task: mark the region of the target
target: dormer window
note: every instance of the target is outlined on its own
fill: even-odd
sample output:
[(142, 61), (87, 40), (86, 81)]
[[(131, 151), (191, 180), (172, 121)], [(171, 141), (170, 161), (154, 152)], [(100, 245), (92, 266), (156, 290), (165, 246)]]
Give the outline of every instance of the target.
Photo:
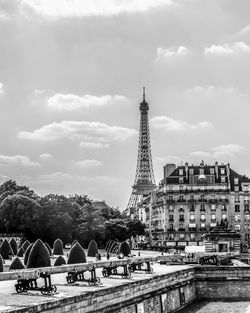
[(179, 175), (182, 176), (183, 176), (183, 169), (179, 169)]
[(200, 168), (199, 170), (199, 174), (204, 174), (204, 168)]
[(234, 178), (234, 184), (237, 185), (239, 184), (239, 178)]
[(210, 175), (214, 175), (215, 173), (214, 168), (210, 168)]
[(192, 175), (194, 174), (194, 169), (192, 168), (190, 169), (189, 170), (189, 174)]
[(225, 168), (221, 168), (220, 171), (221, 174), (224, 175), (225, 175)]

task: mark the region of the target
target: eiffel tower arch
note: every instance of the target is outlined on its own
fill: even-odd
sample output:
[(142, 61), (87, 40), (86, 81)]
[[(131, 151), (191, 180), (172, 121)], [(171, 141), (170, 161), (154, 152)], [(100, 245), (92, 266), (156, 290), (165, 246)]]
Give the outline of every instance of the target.
[(153, 167), (151, 151), (150, 137), (149, 124), (148, 116), (149, 106), (145, 99), (145, 87), (143, 87), (143, 100), (140, 104), (139, 108), (140, 112), (140, 120), (139, 139), (138, 152), (136, 172), (134, 184), (132, 187), (132, 191), (126, 210), (127, 214), (133, 216), (137, 215), (137, 206), (140, 201), (146, 196), (156, 189)]

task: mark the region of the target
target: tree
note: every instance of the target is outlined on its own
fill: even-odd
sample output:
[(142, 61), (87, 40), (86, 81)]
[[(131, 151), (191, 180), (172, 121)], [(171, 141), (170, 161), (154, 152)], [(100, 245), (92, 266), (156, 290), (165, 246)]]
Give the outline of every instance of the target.
[(30, 198), (26, 196), (18, 194), (14, 194), (6, 197), (0, 204), (0, 218), (2, 226), (4, 231), (17, 233), (19, 232), (24, 233), (27, 238), (33, 239), (36, 234), (37, 229), (38, 225), (38, 212), (40, 207), (36, 200)]
[(145, 233), (145, 224), (140, 221), (136, 220), (131, 220), (127, 222), (128, 233), (130, 237), (136, 237), (138, 235), (144, 235)]
[(98, 248), (97, 244), (93, 239), (89, 244), (88, 249), (87, 256), (91, 257), (95, 257), (96, 255), (97, 253), (98, 255)]
[(17, 258), (14, 258), (9, 268), (9, 271), (13, 270), (24, 269), (25, 269), (25, 266), (24, 265), (19, 258), (20, 257), (15, 257)]
[(49, 254), (48, 250), (41, 240), (39, 238), (34, 244), (30, 252), (30, 253), (27, 264), (27, 268), (35, 268), (51, 266), (51, 263)]
[(110, 239), (114, 240), (123, 241), (129, 238), (128, 230), (126, 224), (123, 220), (119, 219), (112, 219), (105, 222), (106, 231), (105, 229), (105, 236), (106, 240)]
[(60, 255), (59, 255), (55, 261), (54, 266), (60, 266), (66, 264), (66, 262), (64, 258)]
[(57, 239), (56, 239), (53, 245), (53, 254), (56, 255), (62, 255), (64, 254), (63, 249), (63, 243), (59, 238)]
[(9, 259), (9, 257), (14, 255), (13, 251), (8, 241), (7, 242), (7, 238), (6, 240), (5, 238), (0, 247), (0, 253), (3, 259)]
[(39, 203), (41, 207), (39, 214), (39, 222), (40, 226), (39, 231), (39, 235), (42, 240), (51, 244), (57, 239), (55, 238), (60, 238), (64, 243), (71, 242), (72, 234), (72, 217), (74, 209), (74, 205), (72, 203), (67, 197), (59, 195), (50, 194), (45, 196), (41, 198)]
[(84, 251), (82, 247), (79, 243), (75, 243), (73, 247), (71, 249), (69, 253), (68, 261), (68, 265), (69, 264), (86, 263), (86, 256)]
[(13, 251), (14, 255), (17, 255), (17, 244), (14, 238), (12, 238), (9, 243), (10, 243), (10, 245)]
[(99, 246), (102, 245), (104, 238), (105, 230), (104, 219), (101, 215), (100, 217), (99, 211), (94, 209), (92, 205), (88, 204), (87, 204), (82, 208), (82, 212), (79, 225), (80, 228), (78, 241), (86, 248), (91, 240), (95, 240), (98, 244)]
[(13, 180), (9, 180), (0, 185), (0, 201), (2, 201), (7, 197), (16, 194), (23, 195), (33, 199), (37, 199), (38, 197), (33, 191), (28, 188), (30, 187), (17, 185), (17, 183)]

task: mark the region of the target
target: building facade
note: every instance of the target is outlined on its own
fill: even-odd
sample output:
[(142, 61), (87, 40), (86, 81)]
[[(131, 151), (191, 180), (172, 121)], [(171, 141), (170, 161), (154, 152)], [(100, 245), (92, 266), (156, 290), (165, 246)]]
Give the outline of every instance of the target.
[(177, 167), (173, 164), (167, 164), (164, 168), (164, 177), (157, 189), (154, 193), (140, 204), (139, 213), (139, 219), (146, 224), (151, 241), (159, 240), (169, 247), (178, 247), (182, 248), (188, 245), (202, 245), (204, 242), (205, 235), (218, 225), (227, 223), (228, 227), (230, 227), (241, 234), (241, 242), (244, 247), (250, 247), (250, 213), (249, 209), (250, 195), (250, 179), (237, 173), (231, 169), (229, 164), (216, 164), (208, 165), (202, 161), (199, 165), (190, 165), (187, 163)]

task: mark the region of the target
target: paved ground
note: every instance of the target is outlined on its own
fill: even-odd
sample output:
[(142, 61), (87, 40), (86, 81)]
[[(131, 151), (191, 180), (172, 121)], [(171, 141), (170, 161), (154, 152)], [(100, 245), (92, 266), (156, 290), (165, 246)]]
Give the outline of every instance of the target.
[(183, 309), (183, 310), (179, 311), (179, 313), (250, 313), (250, 302), (206, 302), (201, 301), (190, 305), (190, 306)]
[[(97, 276), (101, 278), (101, 284), (97, 286), (89, 286), (87, 282), (78, 282), (72, 285), (68, 285), (66, 282), (66, 277), (67, 273), (52, 275), (52, 283), (57, 285), (58, 294), (51, 296), (45, 296), (38, 292), (29, 292), (22, 294), (17, 294), (15, 290), (15, 281), (4, 281), (0, 282), (0, 313), (6, 312), (10, 312), (15, 309), (27, 307), (46, 302), (53, 301), (59, 298), (82, 294), (91, 291), (103, 289), (123, 284), (125, 283), (152, 277), (152, 275), (156, 275), (173, 272), (177, 270), (189, 268), (189, 266), (171, 266), (161, 265), (156, 263), (152, 265), (155, 274), (146, 274), (143, 272), (139, 272), (133, 273), (131, 279), (124, 279), (119, 276), (113, 276), (106, 278), (102, 277), (101, 269), (97, 269)], [(141, 256), (160, 255), (160, 253), (158, 252), (141, 251)], [(39, 279), (37, 283), (41, 286), (44, 280)], [(88, 261), (94, 260), (94, 258), (87, 258)], [(133, 253), (138, 255), (138, 250)], [(116, 259), (117, 261), (117, 258), (112, 258), (109, 260)], [(101, 260), (106, 260), (106, 257)]]

